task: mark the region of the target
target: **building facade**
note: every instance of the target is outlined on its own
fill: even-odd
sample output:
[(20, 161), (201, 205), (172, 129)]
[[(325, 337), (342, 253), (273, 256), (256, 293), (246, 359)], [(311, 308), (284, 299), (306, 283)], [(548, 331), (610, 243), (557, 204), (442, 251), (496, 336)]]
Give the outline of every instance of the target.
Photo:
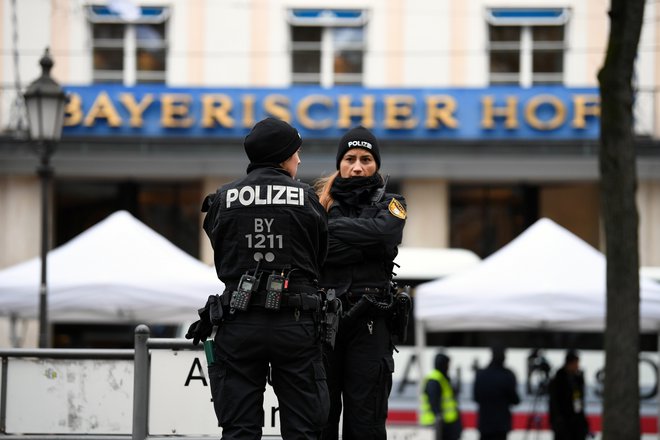
[[(37, 157), (22, 137), (25, 123), (19, 99), (27, 84), (39, 75), (38, 61), (48, 45), (55, 63), (52, 74), (69, 94), (62, 140), (52, 160), (56, 176), (51, 195), (53, 246), (60, 245), (117, 209), (126, 209), (192, 255), (211, 263), (211, 250), (201, 233), (200, 201), (221, 184), (243, 174), (246, 166), (241, 140), (257, 120), (270, 115), (286, 119), (301, 130), (304, 141), (300, 178), (309, 182), (333, 171), (337, 140), (345, 130), (360, 123), (372, 129), (382, 143), (383, 173), (390, 175), (390, 189), (406, 196), (409, 214), (403, 245), (467, 248), (486, 258), (541, 217), (549, 217), (602, 250), (598, 184), (598, 69), (602, 66), (609, 28), (606, 0), (472, 0), (458, 1), (402, 0), (202, 0), (134, 1), (2, 0), (0, 42), (0, 269), (39, 254), (40, 188), (36, 173)], [(660, 100), (656, 88), (660, 81), (660, 7), (649, 1), (646, 9), (636, 68), (637, 96), (635, 106), (639, 181), (637, 199), (640, 218), (640, 265), (660, 267)]]

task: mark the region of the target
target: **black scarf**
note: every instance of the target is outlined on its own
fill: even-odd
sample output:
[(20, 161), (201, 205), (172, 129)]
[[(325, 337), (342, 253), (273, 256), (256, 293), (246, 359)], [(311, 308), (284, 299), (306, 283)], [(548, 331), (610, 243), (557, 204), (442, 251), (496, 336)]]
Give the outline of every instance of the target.
[(330, 193), (333, 198), (341, 203), (352, 205), (362, 205), (369, 204), (372, 195), (375, 190), (383, 185), (383, 180), (379, 173), (375, 173), (374, 175), (366, 177), (356, 177), (344, 178), (337, 176), (334, 181), (331, 188)]

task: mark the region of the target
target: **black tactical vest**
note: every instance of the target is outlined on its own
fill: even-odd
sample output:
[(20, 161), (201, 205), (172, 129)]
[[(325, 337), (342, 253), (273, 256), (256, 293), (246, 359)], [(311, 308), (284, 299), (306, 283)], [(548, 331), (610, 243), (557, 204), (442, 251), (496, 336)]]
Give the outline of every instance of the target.
[(205, 201), (208, 212), (204, 221), (204, 229), (211, 241), (214, 251), (214, 258), (217, 275), (228, 287), (236, 284), (242, 274), (255, 269), (257, 261), (261, 260), (260, 271), (267, 273), (275, 272), (289, 274), (293, 282), (311, 285), (316, 284), (327, 250), (327, 219), (315, 193), (309, 185), (296, 181), (284, 170), (271, 167), (253, 169), (248, 175), (222, 187)]

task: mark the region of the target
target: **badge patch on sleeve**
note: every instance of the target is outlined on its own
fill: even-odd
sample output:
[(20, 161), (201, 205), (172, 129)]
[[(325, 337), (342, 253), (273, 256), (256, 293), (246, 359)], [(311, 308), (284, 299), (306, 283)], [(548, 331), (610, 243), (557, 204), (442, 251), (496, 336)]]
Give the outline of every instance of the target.
[(396, 217), (404, 220), (407, 218), (407, 214), (405, 209), (401, 203), (397, 200), (394, 197), (390, 202), (388, 206), (389, 212)]

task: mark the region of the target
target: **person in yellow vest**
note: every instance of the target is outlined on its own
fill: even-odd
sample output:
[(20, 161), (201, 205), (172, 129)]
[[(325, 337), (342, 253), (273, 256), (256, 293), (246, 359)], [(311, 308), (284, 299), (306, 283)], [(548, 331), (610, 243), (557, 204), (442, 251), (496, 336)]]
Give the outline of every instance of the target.
[(420, 424), (426, 426), (434, 426), (438, 421), (441, 428), (441, 440), (456, 440), (460, 439), (462, 431), (462, 426), (460, 412), (454, 390), (450, 381), (449, 374), (449, 369), (450, 359), (447, 355), (440, 353), (435, 357), (435, 369), (425, 377), (422, 400), (420, 419)]

